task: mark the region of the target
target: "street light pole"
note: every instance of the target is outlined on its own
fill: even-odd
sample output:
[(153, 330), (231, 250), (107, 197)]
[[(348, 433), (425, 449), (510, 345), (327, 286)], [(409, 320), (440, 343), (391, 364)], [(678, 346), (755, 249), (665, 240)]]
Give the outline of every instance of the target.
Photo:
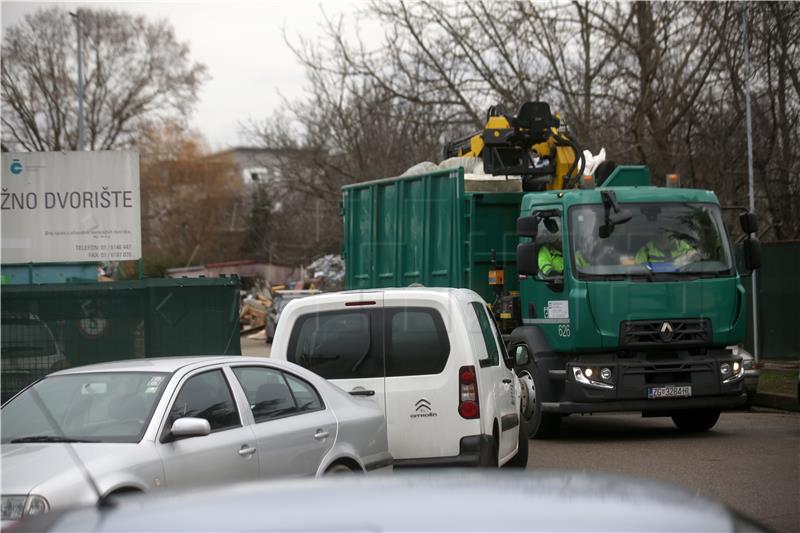
[(70, 13), (70, 15), (75, 21), (77, 37), (77, 54), (78, 76), (78, 105), (79, 103), (78, 118), (79, 150), (83, 151), (85, 147), (84, 118), (84, 93), (83, 82), (82, 59), (82, 43), (81, 38), (80, 12)]
[[(751, 105), (750, 96), (750, 68), (748, 38), (747, 32), (748, 28), (747, 23), (747, 4), (745, 3), (742, 10), (743, 26), (743, 39), (745, 70), (745, 92), (748, 170), (749, 208), (750, 212), (755, 212), (754, 183), (752, 136)], [(753, 270), (751, 274), (751, 288), (753, 315), (752, 321), (754, 358), (757, 363), (760, 359), (758, 316), (757, 271)]]

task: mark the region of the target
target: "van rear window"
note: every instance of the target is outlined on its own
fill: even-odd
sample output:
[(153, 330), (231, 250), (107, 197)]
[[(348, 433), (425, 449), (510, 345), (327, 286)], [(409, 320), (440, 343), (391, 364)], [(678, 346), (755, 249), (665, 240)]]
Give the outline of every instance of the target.
[(385, 309), (386, 316), (387, 376), (396, 376), (437, 374), (444, 370), (450, 351), (449, 340), (440, 314), (435, 310), (428, 308), (390, 308)]
[(371, 332), (375, 318), (375, 310), (345, 310), (309, 314), (299, 317), (295, 324), (290, 338), (287, 356), (288, 360), (310, 370), (327, 379), (336, 379), (380, 377), (384, 376), (382, 355), (379, 343), (372, 342)]
[(434, 309), (422, 307), (389, 307), (376, 309), (360, 309), (312, 313), (299, 317), (294, 326), (289, 342), (287, 360), (300, 365), (327, 379), (370, 378), (374, 377), (436, 374), (443, 371), (450, 353), (449, 339), (441, 315)]

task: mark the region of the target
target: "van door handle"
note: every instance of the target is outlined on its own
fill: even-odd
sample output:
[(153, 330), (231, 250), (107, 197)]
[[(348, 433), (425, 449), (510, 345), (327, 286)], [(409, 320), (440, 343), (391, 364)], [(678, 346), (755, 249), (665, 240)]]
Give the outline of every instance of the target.
[(240, 456), (245, 457), (249, 456), (255, 453), (256, 449), (245, 444), (237, 452)]
[(376, 395), (374, 390), (356, 389), (350, 391), (349, 390), (349, 394), (355, 396), (372, 396)]
[(328, 437), (329, 436), (329, 432), (320, 429), (319, 428), (315, 434), (314, 433), (314, 438), (317, 440), (322, 440)]
[(502, 380), (502, 383), (507, 384), (511, 384), (512, 382), (513, 381), (509, 378), (506, 378)]

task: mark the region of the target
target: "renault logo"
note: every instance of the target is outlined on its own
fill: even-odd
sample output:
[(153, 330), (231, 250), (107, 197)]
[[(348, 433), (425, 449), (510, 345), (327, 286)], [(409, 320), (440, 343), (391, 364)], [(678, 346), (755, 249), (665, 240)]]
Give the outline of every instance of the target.
[(668, 342), (672, 340), (673, 336), (673, 329), (672, 325), (668, 322), (663, 322), (660, 328), (660, 337), (663, 342)]

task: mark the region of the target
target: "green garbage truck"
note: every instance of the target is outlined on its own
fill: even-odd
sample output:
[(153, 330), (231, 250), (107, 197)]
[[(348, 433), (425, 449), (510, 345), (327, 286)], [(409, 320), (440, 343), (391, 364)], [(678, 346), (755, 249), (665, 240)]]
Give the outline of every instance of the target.
[[(760, 248), (757, 239), (749, 236), (743, 243), (743, 267), (737, 267), (730, 235), (724, 224), (719, 201), (713, 191), (679, 188), (677, 181), (654, 187), (648, 167), (618, 165), (601, 183), (588, 176), (573, 187), (548, 190), (528, 181), (514, 190), (502, 190), (512, 179), (472, 180), (461, 167), (344, 186), (342, 204), (347, 289), (367, 289), (413, 285), (470, 288), (490, 303), (528, 397), (524, 414), (531, 437), (545, 437), (557, 431), (562, 417), (577, 413), (634, 411), (647, 416), (669, 416), (682, 431), (704, 431), (713, 427), (722, 411), (745, 403), (742, 361), (725, 347), (741, 342), (745, 334), (746, 296), (741, 277), (760, 264)], [(739, 219), (747, 236), (757, 231), (754, 215), (744, 212)]]

